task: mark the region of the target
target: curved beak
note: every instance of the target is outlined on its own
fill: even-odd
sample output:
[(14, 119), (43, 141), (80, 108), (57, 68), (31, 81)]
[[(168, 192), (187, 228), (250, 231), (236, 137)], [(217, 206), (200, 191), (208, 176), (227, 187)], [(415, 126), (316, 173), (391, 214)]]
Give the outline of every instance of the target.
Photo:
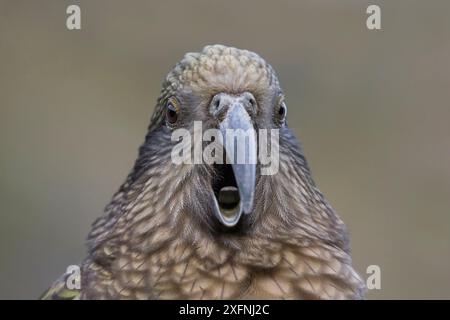
[(242, 103), (236, 101), (229, 106), (226, 116), (220, 124), (219, 128), (222, 134), (224, 147), (226, 155), (226, 163), (231, 165), (240, 198), (239, 209), (234, 215), (230, 216), (224, 215), (220, 209), (218, 210), (218, 217), (222, 224), (230, 227), (237, 224), (242, 214), (251, 214), (253, 207), (255, 188), (257, 157), (257, 136), (250, 117)]

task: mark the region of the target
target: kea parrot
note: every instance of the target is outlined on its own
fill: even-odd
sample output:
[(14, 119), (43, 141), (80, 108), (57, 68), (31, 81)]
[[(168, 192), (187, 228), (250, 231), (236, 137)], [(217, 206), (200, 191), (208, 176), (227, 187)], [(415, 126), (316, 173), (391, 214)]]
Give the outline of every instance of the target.
[[(301, 145), (287, 125), (287, 103), (274, 69), (257, 53), (222, 45), (211, 45), (196, 53), (188, 53), (166, 76), (146, 136), (132, 170), (105, 210), (105, 214), (94, 222), (87, 240), (88, 254), (80, 264), (80, 287), (70, 289), (67, 284), (70, 274), (64, 274), (42, 295), (43, 299), (364, 299), (365, 284), (352, 265), (348, 232), (344, 223), (327, 201), (314, 182)], [(235, 137), (214, 140), (223, 145), (222, 156), (229, 160), (242, 151), (250, 161), (225, 163), (198, 161), (173, 161), (173, 149), (180, 144), (180, 139), (174, 139), (173, 134), (178, 130), (194, 134), (196, 121), (202, 124), (201, 132), (212, 128), (222, 133), (232, 130), (238, 132)], [(278, 165), (274, 173), (262, 172), (265, 167), (258, 156), (262, 150), (260, 129), (278, 132), (278, 138), (270, 141), (270, 151), (276, 151)], [(243, 144), (225, 143), (248, 133)], [(189, 147), (195, 149), (200, 144), (195, 142)]]

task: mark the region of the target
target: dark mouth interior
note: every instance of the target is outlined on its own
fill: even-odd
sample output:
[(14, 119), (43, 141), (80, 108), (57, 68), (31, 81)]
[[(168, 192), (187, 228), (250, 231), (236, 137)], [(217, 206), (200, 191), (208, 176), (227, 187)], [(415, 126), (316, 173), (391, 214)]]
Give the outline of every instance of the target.
[(215, 164), (214, 167), (216, 172), (215, 177), (213, 183), (213, 189), (221, 214), (227, 218), (231, 218), (238, 214), (240, 205), (240, 199), (239, 192), (234, 174), (232, 168), (231, 164)]

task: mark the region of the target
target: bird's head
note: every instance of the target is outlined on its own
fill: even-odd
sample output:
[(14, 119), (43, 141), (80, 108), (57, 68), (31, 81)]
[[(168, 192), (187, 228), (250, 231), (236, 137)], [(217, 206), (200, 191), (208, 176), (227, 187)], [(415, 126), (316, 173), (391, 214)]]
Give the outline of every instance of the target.
[[(259, 137), (260, 129), (265, 129), (266, 140), (270, 143), (271, 130), (278, 130), (285, 125), (287, 109), (279, 82), (271, 66), (255, 53), (249, 51), (218, 45), (205, 47), (201, 53), (188, 53), (174, 68), (167, 77), (151, 123), (147, 142), (165, 150), (165, 159), (175, 162), (173, 155), (182, 156), (182, 160), (172, 164), (170, 184), (179, 185), (184, 181), (194, 186), (195, 191), (182, 197), (185, 201), (206, 203), (203, 208), (190, 202), (191, 212), (210, 225), (218, 224), (226, 229), (241, 226), (247, 215), (251, 216), (257, 200), (256, 188), (261, 172), (259, 157), (261, 140)], [(186, 188), (174, 192), (189, 192)]]

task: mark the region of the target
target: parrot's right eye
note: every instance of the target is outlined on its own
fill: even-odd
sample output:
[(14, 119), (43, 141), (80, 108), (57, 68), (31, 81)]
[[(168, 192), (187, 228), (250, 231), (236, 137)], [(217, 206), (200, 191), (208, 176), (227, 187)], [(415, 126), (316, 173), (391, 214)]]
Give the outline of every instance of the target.
[(178, 113), (179, 111), (178, 104), (175, 99), (171, 99), (173, 98), (169, 99), (166, 105), (166, 120), (168, 124), (172, 125), (176, 123), (178, 119)]

